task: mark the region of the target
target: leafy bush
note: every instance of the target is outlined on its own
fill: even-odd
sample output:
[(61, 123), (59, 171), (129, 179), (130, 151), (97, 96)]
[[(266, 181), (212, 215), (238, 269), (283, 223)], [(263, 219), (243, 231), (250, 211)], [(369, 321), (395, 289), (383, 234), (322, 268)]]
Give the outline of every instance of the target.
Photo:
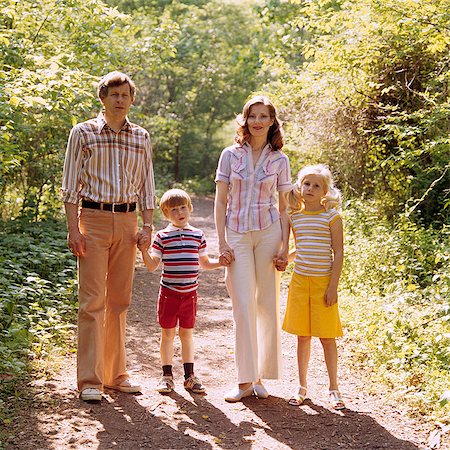
[[(66, 234), (63, 223), (57, 222), (36, 223), (24, 225), (11, 222), (7, 224), (0, 224), (0, 372), (1, 376), (0, 395), (0, 405), (16, 386), (18, 380), (25, 377), (29, 369), (30, 361), (48, 356), (51, 350), (63, 342), (72, 332), (76, 309), (76, 263), (66, 246)], [(0, 419), (4, 418), (0, 410)]]
[(403, 217), (399, 217), (394, 226), (379, 219), (374, 208), (367, 202), (361, 203), (353, 202), (346, 211), (346, 261), (341, 284), (343, 309), (353, 354), (357, 360), (373, 373), (377, 382), (382, 381), (392, 388), (393, 394), (407, 400), (416, 412), (434, 417), (442, 417), (449, 412), (449, 405), (441, 400), (450, 383), (450, 332), (450, 227), (444, 225), (440, 231), (429, 228), (423, 228)]

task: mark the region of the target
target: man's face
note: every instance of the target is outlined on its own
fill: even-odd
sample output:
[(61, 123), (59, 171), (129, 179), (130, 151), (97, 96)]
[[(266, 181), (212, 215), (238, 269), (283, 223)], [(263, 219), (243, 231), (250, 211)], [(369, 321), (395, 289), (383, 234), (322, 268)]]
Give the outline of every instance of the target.
[(123, 84), (118, 86), (109, 87), (107, 96), (100, 100), (105, 108), (106, 115), (117, 119), (125, 119), (133, 102), (134, 99), (131, 95), (130, 87), (128, 83)]

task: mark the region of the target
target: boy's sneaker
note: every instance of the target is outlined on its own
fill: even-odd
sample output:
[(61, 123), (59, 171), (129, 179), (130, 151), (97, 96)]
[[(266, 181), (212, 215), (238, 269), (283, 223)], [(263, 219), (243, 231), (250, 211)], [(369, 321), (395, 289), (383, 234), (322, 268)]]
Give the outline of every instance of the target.
[(157, 392), (162, 393), (169, 393), (173, 391), (174, 387), (174, 382), (172, 377), (170, 376), (163, 376), (159, 381), (156, 388)]
[(192, 374), (184, 381), (184, 385), (185, 389), (194, 393), (204, 393), (206, 390), (199, 379), (193, 374)]

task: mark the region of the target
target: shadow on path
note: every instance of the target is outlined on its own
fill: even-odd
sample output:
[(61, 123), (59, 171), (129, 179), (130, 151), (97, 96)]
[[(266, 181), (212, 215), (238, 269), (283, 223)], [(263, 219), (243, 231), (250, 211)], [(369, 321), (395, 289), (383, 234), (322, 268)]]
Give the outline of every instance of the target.
[(332, 411), (315, 404), (308, 399), (299, 407), (291, 407), (286, 400), (278, 397), (271, 396), (267, 399), (257, 402), (245, 399), (244, 404), (256, 414), (267, 426), (266, 433), (290, 448), (302, 450), (311, 450), (322, 449), (326, 450), (343, 449), (367, 449), (412, 450), (420, 448), (410, 442), (398, 439), (389, 432), (368, 415), (347, 409), (343, 411)]

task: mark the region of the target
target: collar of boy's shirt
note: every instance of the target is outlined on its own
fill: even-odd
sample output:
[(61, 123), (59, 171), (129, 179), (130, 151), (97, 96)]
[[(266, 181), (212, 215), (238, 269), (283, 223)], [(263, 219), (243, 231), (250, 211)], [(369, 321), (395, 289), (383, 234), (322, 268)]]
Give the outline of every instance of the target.
[(182, 227), (176, 227), (172, 224), (170, 223), (166, 228), (165, 230), (168, 231), (176, 231), (189, 230), (193, 230), (193, 228), (189, 223), (185, 226), (181, 228)]

